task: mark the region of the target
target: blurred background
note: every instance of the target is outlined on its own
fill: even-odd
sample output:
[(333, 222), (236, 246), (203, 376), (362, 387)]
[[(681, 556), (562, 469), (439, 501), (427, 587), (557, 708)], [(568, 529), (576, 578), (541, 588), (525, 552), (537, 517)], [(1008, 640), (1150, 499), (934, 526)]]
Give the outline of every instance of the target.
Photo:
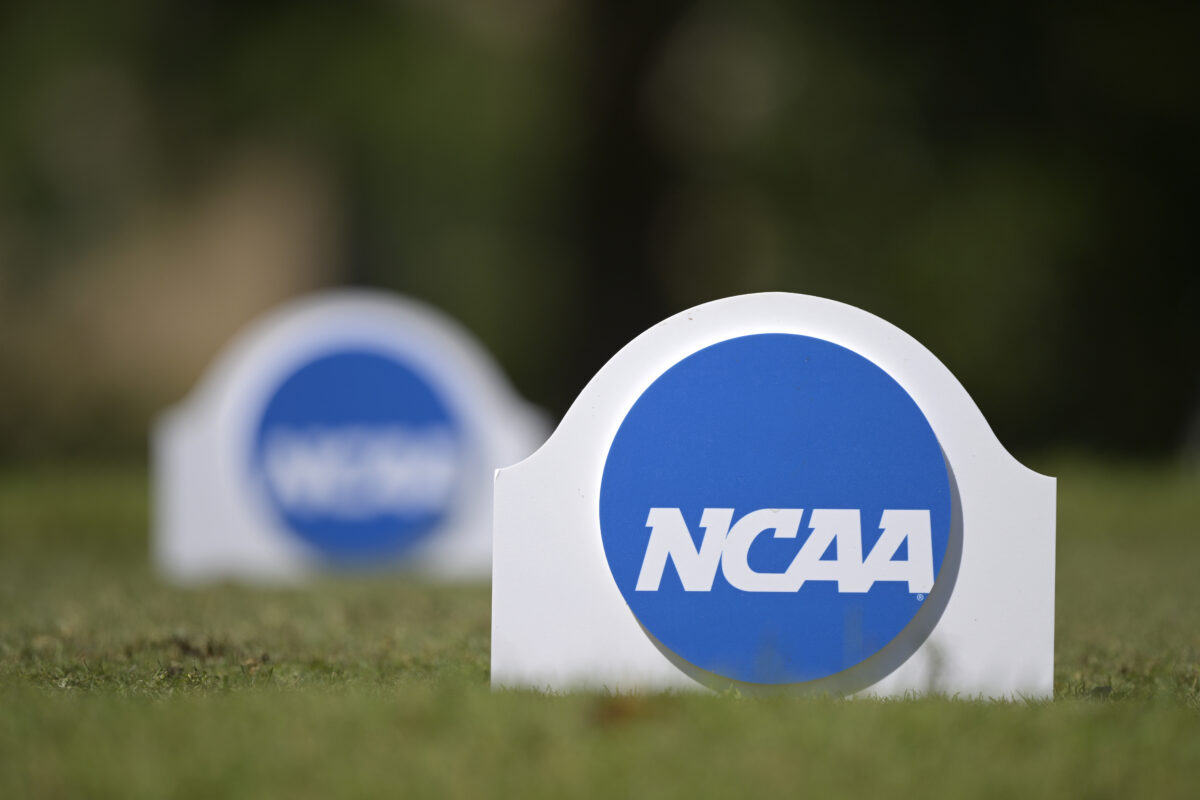
[(490, 348), (524, 396), (560, 415), (594, 372), (627, 341), (669, 314), (726, 295), (772, 289), (817, 294), (863, 307), (916, 336), (951, 368), (1015, 454), (1070, 448), (1123, 456), (1171, 457), (1200, 448), (1200, 274), (1196, 228), (1200, 203), (1200, 3), (1094, 3), (1070, 10), (1026, 0), (972, 2), (606, 2), (602, 0), (401, 0), (251, 3), (39, 0), (0, 7), (0, 462), (143, 457), (152, 414), (183, 396), (236, 330), (280, 301), (321, 287), (349, 284), (385, 287), (425, 300), (458, 318)]

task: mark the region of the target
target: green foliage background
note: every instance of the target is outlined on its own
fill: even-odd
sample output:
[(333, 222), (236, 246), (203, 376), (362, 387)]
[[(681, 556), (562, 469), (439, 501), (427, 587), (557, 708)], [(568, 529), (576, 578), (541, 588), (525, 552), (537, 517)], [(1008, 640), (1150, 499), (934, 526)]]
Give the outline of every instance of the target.
[[(862, 306), (917, 336), (959, 376), (1007, 443), (1022, 448), (1068, 443), (1121, 452), (1162, 454), (1179, 450), (1197, 410), (1200, 293), (1195, 244), (1200, 13), (1194, 3), (1089, 4), (1069, 11), (1036, 3), (721, 2), (605, 3), (385, 0), (243, 3), (121, 1), (97, 5), (50, 1), (7, 5), (0, 13), (0, 288), (15, 308), (115, 229), (189, 191), (232, 149), (250, 142), (300, 155), (333, 175), (343, 236), (330, 279), (395, 288), (449, 310), (482, 338), (530, 398), (560, 413), (604, 360), (645, 327), (693, 304), (738, 292), (781, 290), (823, 295)], [(146, 427), (145, 410), (121, 397), (79, 399), (77, 412), (51, 419), (22, 362), (0, 356), (0, 449), (12, 456), (138, 449)], [(115, 442), (83, 433), (99, 426), (114, 431)]]

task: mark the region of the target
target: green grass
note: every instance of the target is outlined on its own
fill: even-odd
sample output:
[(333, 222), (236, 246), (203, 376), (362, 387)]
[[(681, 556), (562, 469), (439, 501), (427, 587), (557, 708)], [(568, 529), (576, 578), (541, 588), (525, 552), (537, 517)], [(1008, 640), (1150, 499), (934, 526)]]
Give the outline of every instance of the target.
[(182, 591), (159, 583), (147, 567), (145, 474), (137, 467), (0, 473), (0, 797), (344, 797), (497, 795), (527, 797), (646, 795), (684, 796), (1195, 797), (1200, 775), (1200, 477), (1175, 470), (1063, 459), (1040, 466), (1060, 478), (1055, 701), (1035, 704), (979, 703), (937, 698), (888, 702), (794, 697), (751, 699), (731, 695), (557, 696), (487, 690), (489, 605), (486, 587), (442, 587), (395, 579), (325, 580), (298, 588), (253, 589), (229, 584)]

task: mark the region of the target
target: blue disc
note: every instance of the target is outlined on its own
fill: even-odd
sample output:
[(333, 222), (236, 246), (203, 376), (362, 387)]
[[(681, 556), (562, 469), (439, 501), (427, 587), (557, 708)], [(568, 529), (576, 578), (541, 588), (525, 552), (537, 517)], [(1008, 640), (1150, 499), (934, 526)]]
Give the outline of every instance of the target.
[[(840, 673), (879, 652), (913, 620), (931, 586), (895, 578), (899, 574), (938, 576), (948, 548), (952, 496), (944, 456), (929, 422), (908, 393), (880, 367), (851, 350), (822, 339), (790, 334), (762, 334), (729, 339), (695, 352), (665, 371), (644, 391), (619, 426), (604, 463), (599, 508), (603, 547), (612, 576), (637, 620), (662, 646), (699, 668), (738, 681), (761, 684), (801, 683)], [(836, 518), (844, 535), (817, 555), (815, 538), (807, 556), (828, 563), (804, 568), (798, 555), (821, 525)], [(812, 576), (796, 589), (780, 589), (792, 574)], [(901, 520), (913, 529), (895, 546)], [(895, 529), (886, 543), (881, 525), (889, 519)], [(823, 570), (836, 568), (846, 581), (830, 580)], [(778, 532), (759, 523), (786, 520)], [(865, 591), (860, 584), (863, 575), (876, 578)], [(678, 565), (686, 564), (687, 587)], [(675, 548), (663, 562), (663, 547)], [(772, 587), (762, 591), (750, 579)], [(719, 539), (705, 548), (707, 535)]]
[(252, 447), (251, 467), (282, 527), (311, 547), (320, 557), (333, 562), (364, 564), (395, 558), (435, 531), (446, 519), (458, 493), (464, 472), (462, 427), (438, 389), (419, 369), (390, 355), (364, 348), (328, 353), (302, 365), (283, 380), (265, 405)]

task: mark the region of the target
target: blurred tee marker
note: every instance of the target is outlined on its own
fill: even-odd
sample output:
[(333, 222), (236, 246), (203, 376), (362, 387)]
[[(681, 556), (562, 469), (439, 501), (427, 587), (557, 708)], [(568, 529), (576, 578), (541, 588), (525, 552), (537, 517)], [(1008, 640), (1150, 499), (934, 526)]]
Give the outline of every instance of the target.
[(335, 291), (294, 302), (261, 321), (230, 345), (190, 397), (162, 416), (154, 432), (155, 556), (164, 574), (179, 580), (227, 577), (291, 578), (321, 567), (402, 566), (440, 578), (487, 578), (491, 566), (491, 472), (528, 454), (545, 438), (542, 415), (515, 395), (491, 358), (456, 324), (426, 306), (384, 292)]

